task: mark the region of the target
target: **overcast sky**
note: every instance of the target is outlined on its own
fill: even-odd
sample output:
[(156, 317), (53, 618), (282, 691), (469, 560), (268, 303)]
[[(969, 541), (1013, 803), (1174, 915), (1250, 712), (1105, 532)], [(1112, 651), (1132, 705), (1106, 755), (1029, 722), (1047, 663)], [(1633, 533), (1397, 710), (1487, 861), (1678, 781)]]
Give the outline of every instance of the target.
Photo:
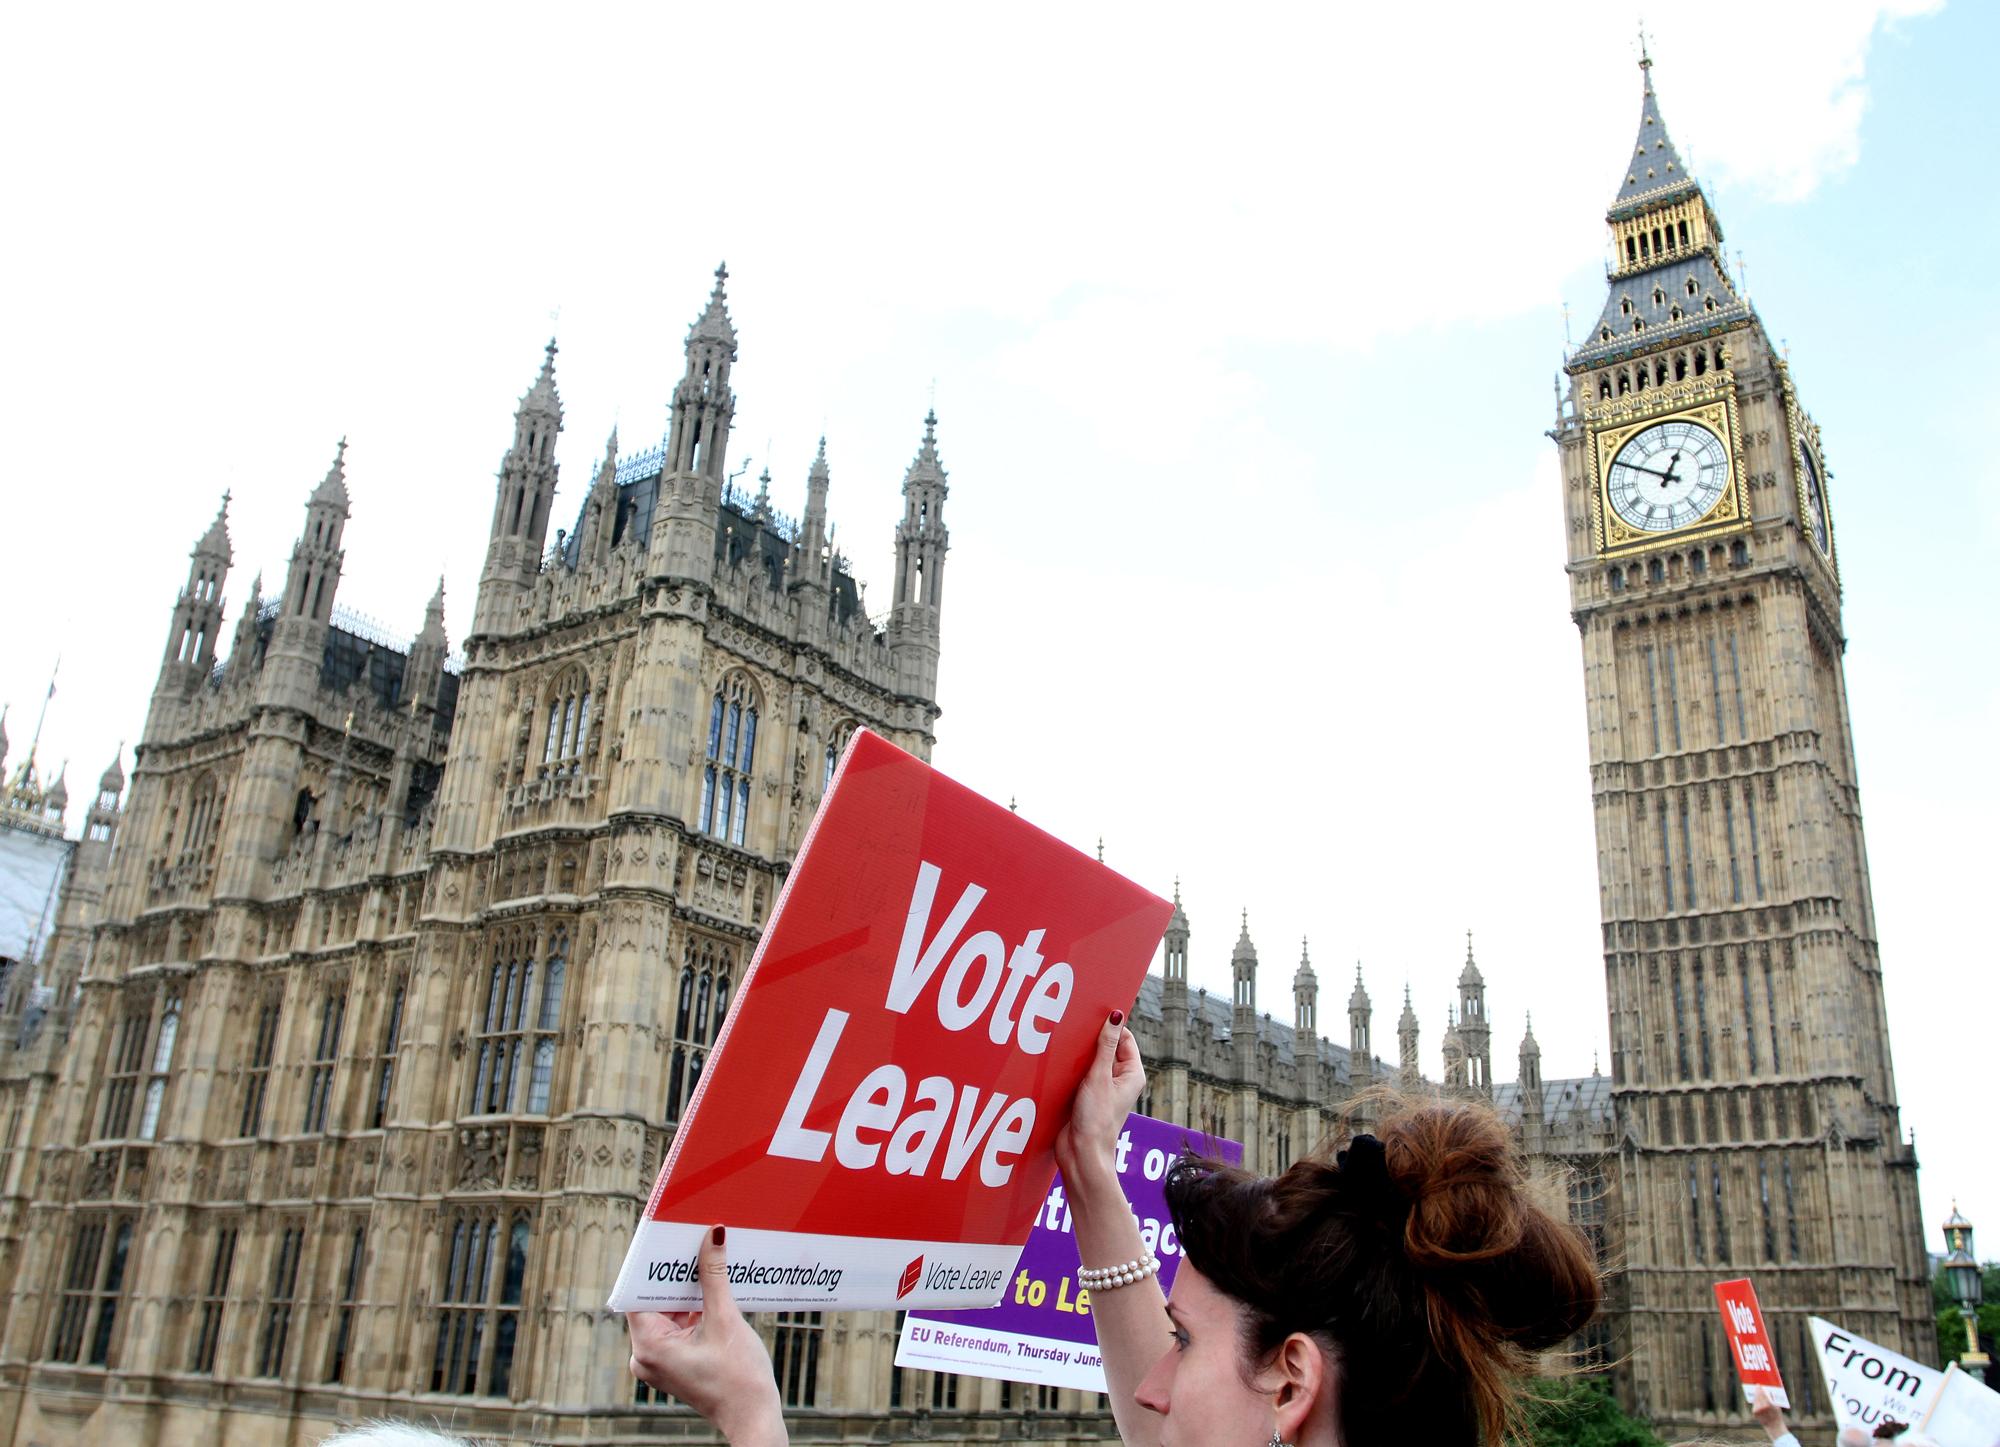
[[(741, 344), (732, 467), (771, 468), (776, 505), (796, 513), (817, 437), (827, 434), (837, 534), (881, 609), (899, 484), (934, 396), (952, 488), (938, 764), (1163, 893), (1182, 880), (1197, 982), (1223, 991), (1242, 909), (1260, 953), (1259, 1005), (1286, 1019), (1303, 939), (1335, 1021), (1360, 961), (1387, 1041), (1409, 983), (1431, 1072), (1469, 926), (1486, 976), (1503, 1079), (1531, 1010), (1549, 1076), (1589, 1073), (1606, 1040), (1579, 652), (1568, 613), (1551, 411), (1566, 322), (1580, 336), (1604, 298), (1605, 209), (1624, 172), (1641, 96), (1630, 6), (1554, 7), (755, 7), (23, 8), (12, 16), (4, 86), (6, 480), (0, 688), (18, 760), (58, 652), (63, 664), (41, 754), (70, 764), (73, 816), (119, 742), (137, 736), (189, 548), (231, 488), (230, 620), (259, 568), (277, 586), (308, 495), (344, 434), (353, 507), (340, 601), (409, 636), (440, 572), (454, 641), (469, 620), (498, 460), (552, 330), (566, 415), (557, 524), (568, 527), (614, 421), (629, 451), (659, 437), (686, 330), (724, 257)], [(1994, 930), (1975, 909), (1993, 883), (1997, 487), (1989, 389), (1999, 369), (1987, 61), (2000, 39), (1994, 7), (1687, 2), (1648, 14), (1664, 119), (1719, 210), (1731, 250), (1825, 435), (1850, 640), (1848, 672), (1904, 1122), (1917, 1131), (1929, 1238), (1952, 1201), (2000, 1234), (1991, 1057), (2000, 1005)]]

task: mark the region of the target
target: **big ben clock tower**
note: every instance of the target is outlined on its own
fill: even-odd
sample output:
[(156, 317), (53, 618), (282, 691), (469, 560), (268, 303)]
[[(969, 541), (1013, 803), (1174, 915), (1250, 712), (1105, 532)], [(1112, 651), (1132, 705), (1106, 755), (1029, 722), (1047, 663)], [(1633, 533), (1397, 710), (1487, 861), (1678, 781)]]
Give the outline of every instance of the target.
[(1717, 1279), (1754, 1276), (1800, 1419), (1828, 1419), (1805, 1318), (1814, 1313), (1925, 1360), (1933, 1348), (1914, 1159), (1899, 1122), (1844, 680), (1840, 563), (1820, 436), (1766, 330), (1726, 269), (1718, 217), (1668, 140), (1646, 62), (1640, 130), (1609, 214), (1612, 254), (1603, 314), (1565, 364), (1570, 386), (1557, 423), (1573, 616), (1581, 633), (1620, 1164), (1623, 1253), (1611, 1296), (1621, 1321), (1622, 1389), (1639, 1411), (1682, 1432), (1741, 1420), (1744, 1408), (1710, 1288)]

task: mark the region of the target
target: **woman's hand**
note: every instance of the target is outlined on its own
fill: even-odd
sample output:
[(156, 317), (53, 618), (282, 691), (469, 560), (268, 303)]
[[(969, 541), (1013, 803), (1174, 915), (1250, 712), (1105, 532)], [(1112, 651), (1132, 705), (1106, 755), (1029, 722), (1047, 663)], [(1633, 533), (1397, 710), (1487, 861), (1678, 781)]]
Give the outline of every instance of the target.
[(1115, 1181), (1115, 1155), (1118, 1138), (1145, 1087), (1145, 1072), (1135, 1038), (1124, 1025), (1124, 1012), (1115, 1010), (1102, 1027), (1096, 1053), (1073, 1099), (1069, 1118), (1058, 1135), (1055, 1147), (1058, 1166), (1072, 1193), (1111, 1180)]
[(704, 1309), (692, 1312), (632, 1312), (627, 1314), (631, 1351), (630, 1369), (636, 1378), (687, 1403), (715, 1426), (734, 1447), (786, 1447), (788, 1438), (770, 1359), (760, 1338), (740, 1314), (728, 1286), (724, 1245), (725, 1229), (718, 1224), (703, 1239), (697, 1258)]

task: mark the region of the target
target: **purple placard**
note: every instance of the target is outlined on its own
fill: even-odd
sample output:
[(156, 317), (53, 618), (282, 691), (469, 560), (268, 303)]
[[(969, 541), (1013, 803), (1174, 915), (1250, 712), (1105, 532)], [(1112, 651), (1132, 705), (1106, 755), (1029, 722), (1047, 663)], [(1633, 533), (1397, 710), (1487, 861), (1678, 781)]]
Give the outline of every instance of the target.
[[(909, 1312), (904, 1322), (894, 1364), (1015, 1381), (1102, 1392), (1106, 1388), (1087, 1296), (1074, 1279), (1080, 1262), (1062, 1179), (1058, 1173), (998, 1305), (987, 1309)], [(1139, 1221), (1143, 1241), (1161, 1261), (1160, 1284), (1169, 1289), (1182, 1256), (1164, 1201), (1163, 1182), (1167, 1169), (1179, 1155), (1190, 1152), (1240, 1163), (1241, 1144), (1133, 1113), (1121, 1134), (1116, 1162), (1122, 1187)]]

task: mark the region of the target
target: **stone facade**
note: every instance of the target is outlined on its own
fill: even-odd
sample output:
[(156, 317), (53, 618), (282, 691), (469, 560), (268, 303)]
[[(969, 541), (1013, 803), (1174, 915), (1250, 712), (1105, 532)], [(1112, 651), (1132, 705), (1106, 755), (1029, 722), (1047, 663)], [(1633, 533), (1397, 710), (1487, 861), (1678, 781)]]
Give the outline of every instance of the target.
[(1805, 1427), (1832, 1429), (1814, 1372), (1806, 1316), (1817, 1313), (1924, 1360), (1934, 1349), (1913, 1150), (1899, 1123), (1843, 673), (1842, 594), (1819, 435), (1769, 334), (1726, 270), (1719, 220), (1667, 139), (1648, 69), (1638, 143), (1613, 209), (1609, 294), (1593, 335), (1571, 355), (1557, 424), (1573, 610), (1582, 645), (1597, 841), (1624, 1246), (1613, 1303), (1629, 1334), (1621, 1386), (1637, 1410), (1676, 1434), (1701, 1435), (1741, 1420), (1741, 1403), (1710, 1288), (1715, 1279), (1753, 1275)]

